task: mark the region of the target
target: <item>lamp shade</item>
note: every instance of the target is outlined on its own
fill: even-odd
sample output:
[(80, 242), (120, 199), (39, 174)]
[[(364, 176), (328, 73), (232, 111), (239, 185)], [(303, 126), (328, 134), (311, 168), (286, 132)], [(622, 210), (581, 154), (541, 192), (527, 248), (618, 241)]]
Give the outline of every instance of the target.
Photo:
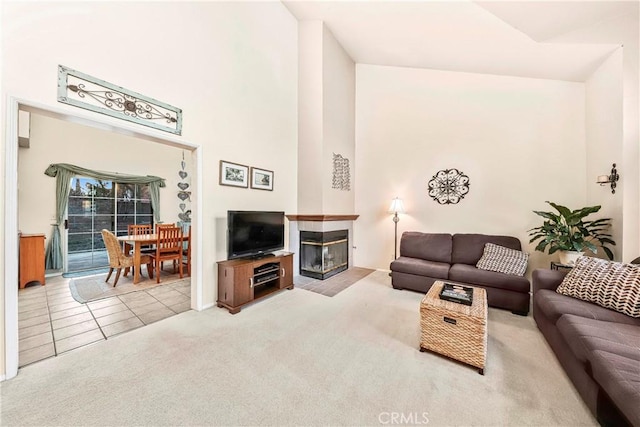
[(390, 213), (400, 213), (404, 214), (405, 212), (402, 200), (397, 197), (392, 200), (389, 210)]

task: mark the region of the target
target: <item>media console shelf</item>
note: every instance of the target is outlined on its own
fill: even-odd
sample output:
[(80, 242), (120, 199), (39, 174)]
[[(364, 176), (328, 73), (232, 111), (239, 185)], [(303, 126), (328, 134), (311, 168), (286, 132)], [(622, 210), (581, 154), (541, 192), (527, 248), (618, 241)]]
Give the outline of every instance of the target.
[(227, 308), (232, 315), (238, 313), (244, 305), (286, 288), (293, 289), (293, 253), (279, 253), (273, 256), (257, 259), (237, 259), (218, 262), (218, 295), (217, 306)]

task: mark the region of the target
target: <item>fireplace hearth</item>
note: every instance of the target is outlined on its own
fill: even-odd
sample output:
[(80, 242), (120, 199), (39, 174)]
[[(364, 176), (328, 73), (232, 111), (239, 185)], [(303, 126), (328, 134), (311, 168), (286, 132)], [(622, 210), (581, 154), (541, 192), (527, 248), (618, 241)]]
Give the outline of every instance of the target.
[(300, 275), (322, 280), (326, 279), (348, 268), (348, 230), (340, 230), (324, 232), (300, 231)]

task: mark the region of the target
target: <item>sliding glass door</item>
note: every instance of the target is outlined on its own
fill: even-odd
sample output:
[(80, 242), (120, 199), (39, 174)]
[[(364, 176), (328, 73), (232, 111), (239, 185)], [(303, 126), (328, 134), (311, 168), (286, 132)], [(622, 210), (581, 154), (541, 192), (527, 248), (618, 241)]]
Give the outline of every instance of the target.
[(67, 272), (72, 272), (109, 266), (109, 262), (101, 233), (101, 229), (106, 229), (118, 235), (127, 235), (128, 224), (153, 224), (153, 218), (148, 185), (121, 184), (113, 182), (80, 177), (75, 177), (72, 181), (69, 197), (68, 211), (67, 250)]

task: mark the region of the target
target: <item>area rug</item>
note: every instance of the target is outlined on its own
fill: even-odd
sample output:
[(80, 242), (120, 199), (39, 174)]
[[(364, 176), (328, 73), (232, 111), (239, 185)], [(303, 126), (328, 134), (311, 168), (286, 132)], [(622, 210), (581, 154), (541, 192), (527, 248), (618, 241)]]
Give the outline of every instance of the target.
[(295, 278), (295, 287), (314, 292), (327, 296), (332, 297), (336, 295), (358, 281), (376, 270), (357, 267), (352, 267), (325, 280), (320, 280), (308, 278), (303, 276), (299, 276)]
[(113, 282), (115, 278), (115, 271), (109, 281), (105, 282), (107, 274), (101, 274), (71, 279), (69, 283), (70, 292), (74, 299), (81, 303), (85, 303), (110, 297), (166, 285), (173, 284), (180, 281), (190, 283), (190, 278), (187, 276), (180, 280), (179, 274), (173, 274), (162, 270), (161, 277), (161, 282), (158, 284), (155, 279), (150, 279), (143, 275), (141, 281), (137, 284), (133, 284), (133, 277), (131, 273), (126, 277), (120, 276), (117, 286), (113, 288)]
[(102, 267), (104, 268), (99, 268), (87, 270), (78, 271), (70, 272), (63, 273), (62, 276), (64, 278), (74, 278), (83, 277), (100, 274), (103, 273), (108, 273), (109, 269), (107, 266), (106, 268)]

